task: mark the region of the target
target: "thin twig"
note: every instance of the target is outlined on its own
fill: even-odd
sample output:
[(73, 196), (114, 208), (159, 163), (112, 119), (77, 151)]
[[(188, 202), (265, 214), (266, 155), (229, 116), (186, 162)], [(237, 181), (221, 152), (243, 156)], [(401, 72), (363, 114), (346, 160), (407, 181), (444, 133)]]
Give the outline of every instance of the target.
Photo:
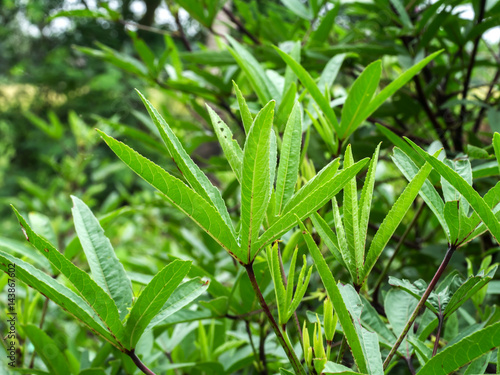
[(245, 326), (247, 334), (249, 338), (250, 345), (256, 361), (258, 363), (259, 371), (262, 374), (267, 374), (267, 372), (263, 367), (261, 370), (261, 365), (259, 357), (254, 344), (251, 331), (250, 322), (247, 320), (245, 320)]
[(283, 348), (289, 360), (297, 375), (304, 375), (306, 374), (296, 354), (293, 349), (288, 343), (280, 329), (280, 328), (273, 316), (262, 294), (257, 282), (253, 269), (252, 263), (251, 263), (244, 266), (246, 270), (250, 280), (252, 286), (260, 304), (263, 309), (266, 316), (274, 331), (279, 342)]
[[(45, 299), (42, 312), (41, 319), (39, 324), (39, 328), (42, 329), (43, 327), (47, 311), (49, 302), (49, 300), (46, 296)], [(34, 366), (34, 364), (36, 352), (34, 351), (32, 354), (32, 355), (30, 362), (29, 367), (31, 370)]]
[(239, 21), (232, 11), (228, 9), (225, 7), (223, 7), (222, 10), (230, 19), (240, 30), (243, 33), (249, 37), (255, 44), (260, 45), (261, 43), (245, 26), (242, 22)]
[(440, 337), (442, 329), (443, 323), (444, 318), (442, 314), (439, 314), (438, 317), (438, 327), (436, 335), (435, 343), (434, 344), (432, 356), (435, 356), (437, 352), (439, 345)]
[[(463, 151), (463, 143), (462, 138), (463, 126), (465, 121), (466, 109), (466, 102), (469, 86), (476, 57), (480, 40), (482, 35), (478, 35), (475, 39), (468, 66), (464, 83), (462, 94), (462, 99), (463, 101), (461, 107), (458, 127), (454, 135), (454, 141), (455, 147), (457, 151)], [(486, 0), (480, 0), (479, 13), (477, 18), (476, 25), (481, 23), (485, 12)]]
[(126, 352), (126, 354), (131, 358), (134, 363), (144, 374), (149, 375), (157, 375), (152, 371), (143, 363), (142, 362), (135, 353), (135, 349), (133, 349)]
[(450, 245), (442, 262), (428, 286), (421, 299), (420, 300), (401, 333), (384, 362), (384, 369), (386, 369), (403, 341), (414, 322), (423, 307), (429, 296), (432, 291), (442, 275), (451, 258), (453, 254), (456, 249), (456, 245)]

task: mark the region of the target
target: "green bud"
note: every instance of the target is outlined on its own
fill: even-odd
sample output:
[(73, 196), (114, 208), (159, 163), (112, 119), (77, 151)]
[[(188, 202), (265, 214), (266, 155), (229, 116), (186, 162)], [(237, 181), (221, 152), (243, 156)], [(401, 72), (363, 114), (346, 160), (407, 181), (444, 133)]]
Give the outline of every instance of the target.
[(306, 324), (306, 320), (304, 320), (302, 332), (303, 347), (304, 357), (305, 361), (309, 368), (311, 366), (312, 358), (312, 348), (310, 345), (310, 339), (308, 330)]
[(334, 339), (333, 338), (335, 331), (334, 319), (333, 306), (331, 300), (327, 297), (324, 302), (324, 322), (325, 336), (327, 341), (330, 342)]
[(314, 332), (313, 343), (315, 358), (319, 358), (320, 359), (325, 358), (326, 360), (326, 355), (325, 350), (323, 344), (323, 338), (321, 326), (321, 323), (317, 314), (316, 313), (317, 322), (315, 325)]

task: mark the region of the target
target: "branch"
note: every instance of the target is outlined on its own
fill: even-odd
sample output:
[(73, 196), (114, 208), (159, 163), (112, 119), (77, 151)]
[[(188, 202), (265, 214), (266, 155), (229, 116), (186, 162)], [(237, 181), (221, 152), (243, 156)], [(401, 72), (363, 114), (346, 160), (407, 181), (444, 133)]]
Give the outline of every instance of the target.
[(265, 314), (275, 333), (279, 342), (283, 348), (294, 370), (297, 375), (306, 375), (305, 371), (295, 353), (292, 347), (288, 344), (270, 310), (262, 294), (257, 282), (253, 269), (252, 263), (244, 266), (246, 270), (250, 280), (252, 286), (260, 304), (263, 309)]
[[(479, 35), (474, 41), (473, 49), (471, 54), (462, 93), (462, 100), (465, 101), (467, 97), (471, 77), (474, 66), (475, 60), (477, 53), (479, 43), (482, 35)], [(462, 137), (463, 127), (465, 119), (466, 109), (466, 104), (464, 101), (461, 106), (458, 128), (454, 134), (454, 140), (455, 148), (459, 151), (463, 151), (463, 144)], [(486, 0), (480, 0), (479, 11), (478, 17), (476, 23), (477, 24), (481, 23), (485, 12)]]
[(408, 333), (415, 320), (420, 312), (432, 291), (442, 275), (451, 258), (453, 254), (456, 249), (456, 245), (450, 245), (442, 262), (431, 281), (419, 302), (413, 312), (407, 323), (390, 352), (383, 364), (384, 370), (387, 368), (391, 361), (391, 360)]
[(149, 375), (157, 375), (152, 371), (143, 363), (141, 361), (137, 356), (135, 353), (135, 349), (133, 349), (125, 352), (132, 360), (134, 363), (144, 374)]

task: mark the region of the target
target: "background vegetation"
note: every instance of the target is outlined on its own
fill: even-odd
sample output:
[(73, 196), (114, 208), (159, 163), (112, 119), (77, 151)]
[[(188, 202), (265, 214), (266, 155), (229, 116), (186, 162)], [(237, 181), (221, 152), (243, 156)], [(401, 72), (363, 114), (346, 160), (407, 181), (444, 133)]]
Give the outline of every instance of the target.
[[(407, 137), (431, 154), (442, 147), (449, 160), (470, 162), (473, 187), (482, 196), (498, 183), (498, 165), (492, 145), (493, 132), (500, 132), (500, 30), (500, 1), (426, 0), (322, 1), (318, 0), (234, 1), (16, 1), (5, 1), (0, 9), (0, 225), (0, 249), (33, 263), (55, 277), (60, 275), (26, 242), (9, 205), (13, 204), (39, 233), (81, 269), (90, 270), (72, 221), (72, 194), (87, 204), (99, 220), (130, 280), (136, 297), (163, 267), (178, 258), (194, 261), (188, 276), (210, 280), (210, 286), (193, 302), (141, 337), (136, 353), (158, 374), (278, 373), (281, 367), (289, 368), (288, 361), (259, 305), (247, 275), (208, 234), (201, 231), (121, 162), (107, 147), (94, 128), (115, 136), (177, 177), (182, 177), (134, 88), (139, 89), (161, 113), (190, 156), (220, 190), (233, 219), (239, 217), (240, 188), (219, 144), (205, 103), (226, 122), (241, 146), (245, 140), (245, 129), (232, 80), (237, 83), (253, 116), (272, 98), (277, 101), (274, 129), (281, 135), (296, 97), (304, 109), (299, 188), (336, 157), (343, 157), (350, 143), (354, 162), (371, 156), (381, 141), (368, 233), (370, 241), (408, 182), (392, 159), (396, 136)], [(32, 325), (43, 328), (69, 363), (72, 373), (103, 367), (108, 375), (139, 373), (131, 359), (91, 333), (43, 295), (18, 282), (16, 306), (19, 322), (18, 367), (48, 371), (46, 359), (36, 353), (34, 340), (29, 338)], [(387, 312), (396, 293), (388, 278), (431, 281), (450, 242), (434, 213), (419, 195), (410, 206), (360, 293), (396, 334), (398, 328)], [(288, 53), (313, 77), (321, 94), (329, 98), (338, 118), (357, 77), (374, 61), (381, 60), (381, 77), (377, 92), (432, 53), (444, 50), (356, 128), (338, 137), (316, 106), (312, 91), (272, 46)], [(500, 280), (494, 275), (492, 282), (446, 319), (438, 349), (499, 321)], [(456, 251), (444, 276), (453, 270), (464, 276), (488, 270), (498, 259), (498, 244), (488, 232)], [(300, 324), (307, 319), (312, 330), (318, 312), (322, 317), (325, 286), (314, 271), (297, 313)], [(417, 371), (434, 346), (436, 333), (429, 332), (418, 351), (418, 343), (391, 368), (391, 375)], [(277, 318), (273, 278), (263, 259), (254, 266), (263, 293)], [(282, 237), (281, 250), (286, 264), (297, 244), (300, 257), (309, 250), (297, 226)], [(326, 250), (326, 244), (306, 221), (337, 280), (348, 284), (351, 275)], [(495, 351), (484, 356), (466, 373), (495, 373), (498, 356)], [(434, 170), (428, 179), (446, 199), (439, 175)], [(319, 212), (333, 228), (334, 214), (329, 204)], [(1, 372), (9, 375), (4, 346), (0, 346)], [(408, 310), (418, 301), (404, 292), (395, 299), (410, 298), (403, 306)], [(342, 332), (335, 333), (333, 353), (342, 347)], [(301, 352), (300, 337), (290, 323), (297, 352)], [(5, 332), (6, 310), (2, 308), (0, 327)], [(353, 365), (353, 359), (347, 350), (343, 364)], [(360, 189), (366, 175), (366, 168), (357, 177)], [(343, 194), (337, 195), (344, 218)], [(5, 287), (8, 277), (0, 276), (0, 287)], [(381, 344), (384, 358), (390, 350)]]

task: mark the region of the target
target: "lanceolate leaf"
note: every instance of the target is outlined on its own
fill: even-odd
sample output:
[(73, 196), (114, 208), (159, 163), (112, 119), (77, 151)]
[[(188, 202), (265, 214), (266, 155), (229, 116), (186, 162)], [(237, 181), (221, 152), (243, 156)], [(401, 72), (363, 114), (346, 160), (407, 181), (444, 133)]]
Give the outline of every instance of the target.
[(0, 250), (0, 270), (4, 272), (8, 272), (8, 264), (15, 264), (16, 268), (16, 278), (44, 295), (86, 325), (92, 330), (104, 338), (118, 348), (122, 347), (116, 338), (107, 329), (95, 311), (77, 294), (48, 275), (29, 264)]
[(159, 313), (170, 296), (187, 274), (191, 265), (190, 261), (176, 260), (163, 268), (151, 281), (142, 292), (135, 303), (131, 311), (125, 327), (129, 348), (134, 348), (136, 344), (153, 318)]
[[(360, 275), (363, 265), (363, 249), (361, 248), (359, 228), (357, 188), (356, 178), (355, 176), (344, 186), (343, 217), (343, 222), (349, 250), (352, 252), (356, 268), (356, 275)], [(351, 146), (348, 145), (345, 152), (344, 163), (344, 169), (354, 164)], [(356, 279), (356, 283), (360, 282)]]
[(272, 99), (279, 100), (281, 96), (275, 86), (267, 76), (264, 70), (253, 56), (247, 51), (234, 39), (231, 36), (227, 35), (226, 36), (232, 47), (229, 50), (240, 67), (245, 73), (256, 93), (262, 106), (265, 105)]
[(342, 115), (340, 125), (342, 139), (346, 138), (356, 130), (366, 118), (362, 115), (365, 113), (363, 112), (370, 102), (379, 84), (381, 73), (381, 61), (379, 60), (368, 65), (358, 78), (354, 82), (342, 109)]
[(336, 197), (332, 197), (332, 210), (334, 221), (335, 228), (337, 235), (339, 247), (340, 251), (353, 280), (357, 280), (358, 274), (358, 270), (356, 266), (355, 254), (354, 253), (353, 248), (349, 248), (346, 236), (345, 230), (338, 203)]
[(346, 284), (339, 287), (342, 296), (345, 304), (353, 320), (354, 324), (366, 361), (369, 375), (380, 375), (384, 374), (382, 363), (381, 354), (377, 334), (374, 332), (370, 332), (361, 325), (361, 319), (363, 307), (363, 304), (358, 294), (352, 285)]
[(173, 314), (186, 306), (193, 301), (207, 290), (210, 282), (203, 282), (198, 277), (178, 286), (164, 305), (159, 313), (151, 320), (146, 329), (145, 332), (150, 330)]
[(233, 84), (236, 94), (239, 107), (244, 128), (245, 129), (245, 133), (248, 134), (250, 130), (250, 128), (253, 122), (253, 118), (245, 99), (236, 83), (233, 80)]
[(394, 204), (379, 228), (373, 239), (366, 257), (364, 269), (364, 273), (363, 282), (367, 278), (370, 272), (392, 235), (395, 231), (404, 217), (417, 195), (432, 169), (430, 164), (426, 163), (417, 174), (410, 182)]
[(446, 347), (434, 357), (429, 360), (421, 369), (418, 373), (420, 375), (445, 375), (450, 374), (476, 359), (487, 353), (496, 347), (500, 347), (500, 321), (466, 337), (460, 341), (453, 345)]
[(98, 131), (107, 144), (119, 158), (141, 177), (160, 191), (171, 204), (179, 209), (187, 215), (221, 245), (227, 251), (234, 257), (244, 263), (244, 259), (235, 238), (227, 225), (212, 205), (178, 179), (174, 177), (161, 168), (126, 145), (116, 140), (102, 132)]
[(335, 113), (331, 107), (329, 102), (322, 93), (308, 72), (296, 61), (293, 58), (276, 47), (274, 47), (275, 49), (286, 63), (286, 64), (290, 66), (297, 76), (302, 83), (309, 92), (324, 114), (330, 123), (334, 128), (337, 134), (341, 133), (340, 132), (340, 127), (337, 120)]
[(224, 201), (219, 190), (212, 184), (208, 178), (193, 161), (186, 152), (178, 139), (169, 126), (158, 112), (146, 98), (138, 91), (137, 91), (147, 109), (150, 116), (157, 128), (171, 156), (187, 182), (192, 188), (196, 192), (215, 208), (226, 223), (229, 229), (234, 232), (233, 225)]
[(110, 241), (105, 235), (103, 230), (99, 222), (85, 203), (76, 197), (72, 196), (73, 204), (72, 209), (76, 232), (81, 243), (91, 270), (94, 281), (115, 301), (121, 320), (128, 314), (127, 308), (131, 307), (133, 298), (132, 284), (126, 274), (123, 266), (117, 258)]
[(360, 198), (359, 205), (359, 211), (358, 215), (359, 219), (359, 227), (360, 243), (362, 247), (363, 255), (364, 259), (364, 253), (369, 220), (373, 193), (375, 181), (375, 175), (378, 161), (378, 157), (381, 143), (379, 143), (370, 161), (368, 171), (365, 179)]
[(69, 368), (70, 368), (67, 360), (53, 339), (49, 337), (46, 333), (36, 326), (31, 324), (29, 324), (24, 327), (24, 331), (33, 345), (37, 354), (40, 356), (52, 375), (66, 375), (70, 373)]
[(329, 298), (332, 302), (333, 306), (343, 330), (348, 344), (352, 352), (356, 364), (361, 372), (365, 373), (368, 371), (367, 360), (365, 357), (360, 340), (357, 334), (353, 321), (354, 317), (351, 316), (344, 301), (343, 297), (335, 280), (324, 258), (310, 234), (305, 227), (301, 220), (295, 217), (303, 233), (307, 246), (316, 266), (316, 268), (323, 282)]
[(116, 304), (106, 292), (85, 272), (77, 267), (47, 241), (43, 238), (34, 233), (22, 216), (13, 208), (28, 241), (36, 248), (50, 261), (54, 268), (63, 274), (73, 285), (80, 295), (102, 320), (110, 331), (120, 340), (123, 328)]
[(473, 189), (471, 185), (466, 182), (459, 174), (441, 161), (434, 157), (428, 154), (410, 140), (406, 139), (419, 154), (427, 160), (437, 172), (451, 184), (469, 203), (498, 242), (500, 242), (500, 223), (491, 209), (477, 191)]
[(280, 158), (280, 163), (278, 169), (276, 185), (276, 214), (280, 214), (283, 207), (286, 205), (293, 194), (298, 175), (300, 157), (302, 134), (302, 115), (300, 109), (300, 104), (296, 101), (291, 113), (286, 126), (281, 149)]
[(397, 91), (402, 87), (420, 71), (425, 66), (442, 52), (442, 49), (430, 55), (421, 61), (417, 63), (410, 68), (393, 81), (380, 92), (370, 103), (364, 112), (362, 118), (366, 119), (374, 112), (390, 97)]
[(337, 261), (346, 268), (346, 265), (341, 253), (339, 250), (338, 238), (323, 218), (316, 211), (310, 218), (317, 232), (327, 247), (332, 253)]
[(233, 135), (230, 129), (218, 115), (216, 112), (207, 105), (207, 109), (211, 118), (212, 124), (216, 134), (225, 156), (227, 159), (232, 169), (235, 173), (237, 179), (241, 182), (242, 167), (243, 159), (243, 152), (237, 141), (233, 139)]
[(274, 106), (275, 102), (271, 101), (261, 110), (255, 119), (250, 130), (245, 144), (243, 162), (241, 190), (241, 244), (242, 250), (246, 255), (246, 262), (250, 262), (252, 245), (256, 242), (270, 199), (272, 186), (270, 166), (271, 152), (271, 135), (274, 112)]
[(296, 223), (296, 215), (302, 220), (308, 217), (315, 211), (321, 207), (341, 190), (350, 179), (354, 176), (368, 163), (368, 159), (363, 159), (352, 166), (343, 170), (336, 174), (339, 161), (336, 159), (324, 168), (295, 194), (284, 208), (283, 213), (263, 235), (259, 239), (259, 241), (252, 253), (255, 256), (262, 247), (281, 236), (293, 227)]
[[(434, 214), (443, 228), (448, 239), (450, 238), (450, 231), (444, 215), (444, 204), (442, 198), (431, 183), (426, 180), (419, 193), (419, 194)], [(407, 154), (405, 149), (404, 153), (403, 151), (396, 147), (394, 149), (394, 154), (392, 158), (393, 161), (408, 181), (411, 181), (419, 171), (418, 167), (414, 163)], [(411, 152), (415, 152), (412, 148)], [(417, 157), (419, 157), (417, 153)]]
[(495, 132), (493, 138), (493, 142), (494, 150), (496, 157), (498, 165), (499, 170), (500, 172), (500, 133)]

